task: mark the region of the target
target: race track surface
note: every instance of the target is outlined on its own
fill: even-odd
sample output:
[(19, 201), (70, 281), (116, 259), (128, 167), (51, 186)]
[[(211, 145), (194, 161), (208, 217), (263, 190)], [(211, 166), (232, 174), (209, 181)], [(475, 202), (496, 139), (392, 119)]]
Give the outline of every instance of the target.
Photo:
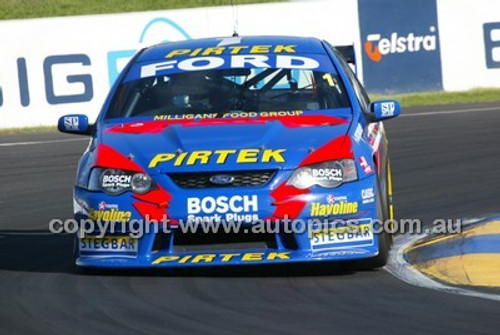
[[(72, 238), (48, 233), (48, 221), (54, 218), (70, 218), (72, 214), (71, 195), (77, 160), (88, 142), (81, 138), (53, 133), (0, 135), (0, 283), (0, 334), (38, 333), (105, 334), (199, 333), (212, 334), (298, 333), (353, 334), (498, 334), (500, 330), (500, 302), (452, 294), (410, 286), (383, 270), (351, 273), (331, 264), (317, 266), (255, 267), (228, 269), (96, 275), (76, 275), (72, 266)], [(477, 217), (487, 213), (499, 213), (500, 157), (500, 107), (489, 106), (433, 107), (406, 110), (407, 115), (385, 123), (389, 134), (395, 193), (395, 208), (397, 218), (421, 218), (428, 224), (437, 218)]]

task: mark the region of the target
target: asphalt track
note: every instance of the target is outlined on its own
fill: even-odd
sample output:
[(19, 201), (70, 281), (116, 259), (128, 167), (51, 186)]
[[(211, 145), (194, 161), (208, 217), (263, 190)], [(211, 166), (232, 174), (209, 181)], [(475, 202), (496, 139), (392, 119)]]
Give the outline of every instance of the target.
[[(317, 266), (257, 267), (230, 269), (96, 275), (78, 275), (73, 273), (71, 255), (72, 241), (70, 236), (55, 236), (48, 233), (48, 221), (53, 218), (70, 218), (72, 213), (71, 193), (77, 160), (87, 144), (81, 138), (52, 133), (0, 135), (0, 325), (0, 334), (20, 333), (125, 334), (179, 333), (240, 334), (271, 333), (295, 334), (303, 333), (354, 334), (498, 334), (500, 330), (500, 302), (446, 293), (407, 285), (384, 270), (350, 273), (333, 264)], [(500, 212), (500, 200), (498, 195), (500, 156), (499, 136), (500, 106), (449, 106), (407, 110), (407, 115), (386, 123), (391, 143), (396, 215), (400, 218), (420, 218), (428, 223), (437, 218), (460, 218)]]

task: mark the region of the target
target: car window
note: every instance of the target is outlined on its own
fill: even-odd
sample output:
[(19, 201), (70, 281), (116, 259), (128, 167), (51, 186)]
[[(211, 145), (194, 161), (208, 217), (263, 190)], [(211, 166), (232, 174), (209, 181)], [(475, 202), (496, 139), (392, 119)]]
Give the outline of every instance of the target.
[(344, 59), (340, 53), (334, 48), (332, 48), (343, 69), (345, 71), (354, 90), (358, 100), (362, 108), (365, 112), (369, 112), (370, 100), (367, 94), (362, 85), (359, 81), (357, 77), (349, 65)]
[(337, 73), (333, 71), (333, 67), (330, 63), (328, 67), (323, 67), (318, 70), (274, 67), (225, 68), (197, 71), (181, 71), (163, 72), (143, 78), (130, 78), (120, 85), (114, 96), (113, 101), (105, 118), (116, 118), (146, 116), (156, 117), (172, 114), (207, 114), (216, 115), (230, 111), (254, 111), (307, 110), (311, 111), (342, 108), (349, 108), (350, 104), (344, 87)]

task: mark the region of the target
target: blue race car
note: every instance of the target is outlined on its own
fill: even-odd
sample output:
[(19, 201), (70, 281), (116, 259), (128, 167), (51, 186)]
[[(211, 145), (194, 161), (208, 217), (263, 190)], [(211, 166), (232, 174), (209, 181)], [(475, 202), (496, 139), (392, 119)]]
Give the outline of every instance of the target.
[(67, 115), (60, 118), (58, 127), (61, 132), (91, 135), (91, 142), (79, 162), (74, 198), (75, 217), (81, 228), (75, 239), (75, 262), (78, 267), (120, 268), (205, 266), (324, 261), (350, 261), (363, 269), (385, 266), (392, 239), (386, 223), (392, 219), (391, 179), (385, 131), (381, 121), (398, 115), (401, 109), (396, 101), (381, 101), (370, 103), (368, 96), (348, 63), (354, 63), (353, 47), (334, 47), (325, 41), (312, 38), (280, 37), (237, 37), (211, 38), (155, 45), (137, 53), (122, 72), (111, 90), (95, 123), (90, 125), (85, 115)]

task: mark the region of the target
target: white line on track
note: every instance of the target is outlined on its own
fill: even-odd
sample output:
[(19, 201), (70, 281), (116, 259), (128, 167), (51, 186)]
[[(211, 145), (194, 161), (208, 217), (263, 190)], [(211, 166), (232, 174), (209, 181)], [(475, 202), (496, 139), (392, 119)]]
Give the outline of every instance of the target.
[(443, 115), (450, 114), (456, 114), (473, 112), (492, 111), (499, 111), (500, 113), (500, 107), (485, 107), (483, 108), (479, 108), (461, 109), (449, 110), (437, 111), (421, 112), (417, 112), (405, 114), (401, 114), (400, 117), (412, 117), (427, 116), (445, 114)]
[[(449, 293), (459, 294), (467, 296), (482, 298), (496, 301), (500, 301), (500, 295), (484, 293), (472, 290), (449, 286), (438, 282), (424, 275), (416, 269), (404, 259), (403, 252), (406, 248), (427, 236), (425, 233), (420, 235), (400, 235), (395, 238), (393, 247), (392, 247), (388, 263), (385, 268), (389, 273), (405, 282), (415, 286), (432, 289)], [(480, 219), (467, 221), (468, 224), (478, 221)]]
[(84, 140), (89, 141), (89, 140), (88, 136), (87, 138), (67, 139), (55, 140), (37, 141), (17, 142), (4, 143), (0, 143), (0, 147), (1, 147), (22, 146), (27, 145), (48, 144), (55, 143), (72, 142), (77, 141), (82, 141)]

